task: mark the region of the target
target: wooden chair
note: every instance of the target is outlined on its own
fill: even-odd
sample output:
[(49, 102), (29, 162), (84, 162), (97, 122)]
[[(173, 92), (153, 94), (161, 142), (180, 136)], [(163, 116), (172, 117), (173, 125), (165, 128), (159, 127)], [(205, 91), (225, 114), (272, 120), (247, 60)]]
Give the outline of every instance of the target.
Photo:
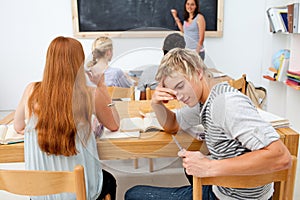
[[(152, 94), (153, 94), (155, 90), (151, 90), (150, 87), (147, 87), (145, 91), (141, 92), (140, 96), (140, 100), (151, 100)], [(153, 163), (153, 159), (151, 158), (149, 158), (149, 171), (152, 172), (153, 172), (154, 168)], [(134, 166), (136, 170), (138, 167), (138, 159), (135, 159), (134, 162)]]
[(108, 89), (108, 93), (111, 95), (112, 99), (131, 98), (129, 99), (131, 100), (135, 100), (135, 91), (133, 86), (129, 87), (131, 88), (127, 88), (112, 86), (108, 86), (107, 89)]
[(85, 182), (84, 169), (82, 165), (77, 165), (73, 172), (65, 171), (49, 171), (27, 170), (0, 170), (0, 190), (4, 190), (11, 193), (20, 195), (33, 196), (39, 196), (55, 194), (66, 192), (75, 193), (77, 200), (86, 200), (86, 191)]
[(292, 200), (293, 198), (294, 187), (297, 162), (297, 158), (294, 156), (292, 156), (292, 166), (288, 169), (275, 172), (267, 174), (256, 175), (234, 176), (210, 177), (201, 178), (193, 176), (193, 200), (202, 200), (202, 185), (214, 185), (233, 188), (251, 188), (261, 186), (269, 183), (276, 182), (280, 182), (280, 195), (279, 200)]
[[(108, 86), (107, 89), (108, 89), (108, 93), (110, 94), (112, 99), (131, 98), (129, 99), (135, 101), (135, 91), (134, 86), (129, 87), (131, 88), (127, 88), (112, 86)], [(138, 159), (134, 159), (134, 168), (137, 169), (138, 167)]]
[[(155, 90), (151, 90), (150, 87), (147, 87), (146, 90), (146, 100), (151, 100), (152, 96), (152, 94), (153, 94)], [(152, 172), (153, 172), (154, 169), (153, 158), (149, 158), (149, 171)]]
[(246, 74), (243, 74), (242, 77), (236, 80), (230, 80), (228, 81), (229, 85), (237, 89), (244, 94), (246, 94), (247, 81), (246, 80)]

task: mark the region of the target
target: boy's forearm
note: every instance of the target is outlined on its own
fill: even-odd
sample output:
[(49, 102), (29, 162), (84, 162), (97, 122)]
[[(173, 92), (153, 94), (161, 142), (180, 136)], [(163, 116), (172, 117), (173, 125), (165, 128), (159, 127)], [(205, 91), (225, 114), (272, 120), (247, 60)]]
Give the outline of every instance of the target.
[(172, 133), (176, 133), (179, 129), (179, 127), (178, 122), (177, 122), (175, 113), (166, 108), (163, 103), (153, 103), (151, 104), (154, 111), (160, 124), (164, 129), (167, 132)]

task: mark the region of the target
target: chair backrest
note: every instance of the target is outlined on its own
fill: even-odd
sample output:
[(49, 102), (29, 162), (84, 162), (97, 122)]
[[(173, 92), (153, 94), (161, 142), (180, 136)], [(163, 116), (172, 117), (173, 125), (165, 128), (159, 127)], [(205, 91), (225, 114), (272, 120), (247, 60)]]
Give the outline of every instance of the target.
[(293, 195), (295, 179), (297, 160), (296, 156), (292, 156), (292, 165), (289, 169), (273, 172), (273, 173), (257, 175), (233, 176), (211, 177), (200, 178), (193, 176), (193, 200), (202, 200), (202, 185), (214, 185), (232, 188), (251, 188), (260, 186), (265, 185), (269, 183), (276, 182), (280, 182), (280, 195), (279, 199), (281, 200), (285, 199), (286, 200), (293, 200)]
[(127, 88), (112, 86), (108, 86), (107, 89), (108, 89), (108, 93), (111, 95), (112, 99), (129, 98), (131, 99), (129, 100), (135, 100), (135, 91), (133, 86), (129, 87), (131, 88)]
[(230, 80), (228, 81), (229, 85), (237, 89), (244, 94), (246, 94), (247, 81), (246, 80), (246, 74), (243, 74), (242, 77), (236, 80)]
[(85, 184), (84, 169), (82, 165), (77, 165), (73, 172), (67, 171), (49, 171), (27, 170), (0, 170), (0, 190), (4, 190), (11, 193), (20, 195), (33, 196), (41, 196), (62, 193), (64, 192), (75, 193), (77, 200), (86, 200), (86, 189)]

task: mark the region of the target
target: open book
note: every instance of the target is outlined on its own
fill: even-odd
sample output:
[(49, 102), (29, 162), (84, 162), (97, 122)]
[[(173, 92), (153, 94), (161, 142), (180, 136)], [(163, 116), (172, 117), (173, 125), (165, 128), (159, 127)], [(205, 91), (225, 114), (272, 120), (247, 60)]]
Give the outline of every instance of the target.
[(118, 131), (112, 132), (109, 130), (105, 128), (104, 129), (103, 133), (101, 134), (100, 139), (106, 139), (127, 138), (136, 138), (140, 137), (140, 133), (143, 132), (149, 132), (162, 131), (163, 129), (156, 118), (154, 113), (146, 113), (144, 118), (137, 117), (129, 118), (124, 118), (120, 120), (120, 128)]
[(10, 124), (6, 125), (2, 124), (0, 126), (0, 144), (10, 144), (20, 142), (24, 142), (24, 135), (22, 134), (18, 134), (14, 129), (13, 124)]
[(154, 113), (147, 113), (144, 118), (137, 117), (131, 118), (127, 118), (121, 119), (120, 124), (120, 130), (123, 131), (134, 131), (147, 132), (160, 131), (164, 129), (162, 127), (159, 123)]
[(288, 127), (290, 125), (289, 120), (281, 117), (269, 112), (263, 110), (258, 108), (258, 112), (262, 118), (266, 121), (271, 123), (274, 128), (284, 127)]

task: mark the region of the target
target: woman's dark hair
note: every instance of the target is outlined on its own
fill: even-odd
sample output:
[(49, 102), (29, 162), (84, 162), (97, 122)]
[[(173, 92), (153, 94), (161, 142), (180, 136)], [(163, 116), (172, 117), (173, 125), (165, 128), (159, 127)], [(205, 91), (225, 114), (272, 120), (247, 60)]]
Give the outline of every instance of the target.
[[(195, 4), (196, 4), (196, 8), (193, 14), (193, 16), (194, 14), (193, 19), (198, 15), (196, 14), (200, 13), (199, 0), (194, 0)], [(189, 17), (189, 14), (186, 10), (186, 6), (187, 0), (185, 0), (184, 7), (184, 20), (187, 21)]]

